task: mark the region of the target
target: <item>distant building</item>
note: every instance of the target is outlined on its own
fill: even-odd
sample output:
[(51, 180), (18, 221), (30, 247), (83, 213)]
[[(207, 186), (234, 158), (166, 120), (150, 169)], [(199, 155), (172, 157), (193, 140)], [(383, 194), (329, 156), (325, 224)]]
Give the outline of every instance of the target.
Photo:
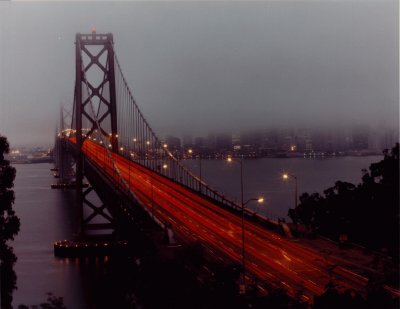
[(381, 135), (379, 131), (375, 130), (371, 130), (368, 135), (368, 150), (377, 152), (382, 151), (381, 140)]
[(310, 136), (306, 136), (305, 139), (305, 149), (304, 147), (305, 152), (312, 152), (314, 150), (313, 147), (313, 142)]
[(210, 150), (211, 151), (215, 150), (216, 146), (216, 138), (214, 134), (208, 134), (206, 141), (206, 148)]
[(363, 126), (357, 126), (353, 128), (352, 136), (353, 144), (353, 150), (367, 150), (368, 148), (368, 135), (369, 131), (367, 127)]
[(204, 148), (205, 148), (205, 138), (203, 137), (196, 137), (194, 140), (194, 148), (198, 151), (199, 151)]
[(168, 144), (168, 149), (171, 151), (180, 151), (181, 149), (181, 140), (177, 137), (171, 136), (167, 136), (166, 141), (167, 146)]
[(218, 134), (216, 137), (215, 144), (217, 151), (221, 152), (226, 151), (230, 151), (233, 149), (232, 144), (232, 138), (231, 134)]
[(184, 150), (193, 148), (193, 139), (192, 135), (184, 135), (182, 139), (182, 142)]
[(233, 151), (236, 152), (240, 152), (242, 147), (241, 144), (241, 135), (237, 133), (233, 134), (232, 135), (232, 141)]
[(399, 143), (399, 134), (398, 129), (391, 128), (387, 128), (384, 132), (385, 132), (382, 141), (383, 146), (382, 149), (391, 149), (397, 143)]

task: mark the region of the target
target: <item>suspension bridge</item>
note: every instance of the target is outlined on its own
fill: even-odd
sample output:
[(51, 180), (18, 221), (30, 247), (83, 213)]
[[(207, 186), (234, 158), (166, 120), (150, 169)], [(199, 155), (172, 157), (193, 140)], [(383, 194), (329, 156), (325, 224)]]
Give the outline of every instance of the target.
[[(76, 57), (76, 75), (72, 113), (61, 112), (59, 130), (55, 140), (54, 157), (61, 183), (73, 183), (76, 189), (77, 220), (79, 224), (78, 233), (83, 238), (91, 232), (111, 230), (122, 220), (134, 223), (139, 214), (143, 214), (152, 220), (163, 230), (168, 230), (171, 243), (177, 240), (183, 244), (194, 242), (200, 243), (209, 256), (224, 263), (243, 263), (243, 282), (256, 277), (260, 291), (271, 286), (285, 288), (291, 296), (302, 290), (302, 296), (306, 301), (323, 292), (326, 285), (333, 277), (343, 288), (364, 289), (368, 279), (342, 267), (328, 268), (326, 258), (315, 252), (299, 245), (276, 232), (280, 228), (274, 221), (258, 215), (236, 203), (221, 193), (215, 190), (185, 167), (169, 150), (168, 146), (159, 139), (140, 110), (129, 87), (116, 54), (112, 34), (99, 34), (94, 31), (89, 34), (77, 34), (75, 43)], [(95, 192), (99, 198), (98, 204), (88, 197)], [(90, 184), (86, 188), (85, 180)]]

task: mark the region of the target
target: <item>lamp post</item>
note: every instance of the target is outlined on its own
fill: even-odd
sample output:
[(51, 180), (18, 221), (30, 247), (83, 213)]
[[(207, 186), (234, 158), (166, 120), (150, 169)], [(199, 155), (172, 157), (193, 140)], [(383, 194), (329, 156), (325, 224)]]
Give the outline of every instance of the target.
[[(151, 214), (154, 219), (154, 210), (155, 206), (154, 195), (154, 176), (152, 171), (150, 171), (150, 175), (151, 191)], [(156, 166), (157, 171), (160, 173), (162, 172), (162, 169), (165, 170), (169, 169), (167, 164), (163, 164), (161, 167), (160, 165)]]
[(148, 140), (146, 141), (145, 156), (145, 166), (149, 168), (150, 168), (149, 160), (150, 154), (150, 141)]
[(295, 209), (297, 209), (298, 203), (298, 180), (297, 176), (292, 174), (286, 173), (285, 172), (282, 176), (283, 179), (286, 180), (290, 178), (291, 178), (295, 180)]
[(168, 170), (168, 166), (165, 162), (162, 166), (162, 168), (164, 171), (165, 176), (169, 176), (167, 175), (169, 171)]
[(133, 138), (133, 151), (131, 155), (133, 159), (134, 160), (135, 160), (137, 156), (136, 153), (136, 148), (137, 138)]
[[(202, 190), (202, 160), (201, 155), (196, 155), (196, 158), (199, 158), (199, 191), (201, 194)], [(188, 149), (189, 156), (190, 155), (194, 154), (192, 149)]]
[(246, 283), (245, 250), (245, 224), (244, 215), (245, 205), (252, 201), (256, 201), (260, 203), (261, 203), (265, 200), (262, 197), (258, 198), (251, 198), (245, 202), (244, 201), (243, 178), (243, 159), (234, 160), (230, 157), (228, 157), (227, 160), (229, 163), (234, 162), (236, 162), (240, 164), (240, 180), (241, 202), (241, 219), (242, 253), (242, 284), (240, 287), (240, 294), (245, 294), (246, 292)]
[(152, 172), (150, 172), (151, 178), (150, 177), (151, 183), (151, 214), (154, 220), (154, 183), (153, 176)]

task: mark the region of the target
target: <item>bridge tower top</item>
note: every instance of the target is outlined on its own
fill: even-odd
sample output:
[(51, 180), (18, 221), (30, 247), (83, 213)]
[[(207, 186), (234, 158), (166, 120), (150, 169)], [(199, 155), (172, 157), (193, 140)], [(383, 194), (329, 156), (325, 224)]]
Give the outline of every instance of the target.
[(104, 135), (109, 141), (113, 152), (118, 152), (117, 127), (117, 109), (114, 60), (113, 37), (112, 33), (102, 34), (98, 34), (94, 28), (90, 34), (85, 34), (77, 33), (75, 42), (76, 48), (76, 73), (75, 94), (73, 127), (76, 129), (77, 145), (80, 150), (84, 140), (89, 137), (95, 132)]

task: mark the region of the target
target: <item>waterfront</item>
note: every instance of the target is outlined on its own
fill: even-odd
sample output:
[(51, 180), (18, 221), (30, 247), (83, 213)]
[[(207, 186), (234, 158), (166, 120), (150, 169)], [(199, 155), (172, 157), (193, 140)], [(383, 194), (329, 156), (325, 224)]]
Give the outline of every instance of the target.
[[(17, 165), (17, 176), (14, 189), (16, 194), (15, 210), (21, 219), (21, 230), (13, 245), (18, 259), (16, 266), (18, 290), (14, 292), (14, 305), (22, 304), (38, 304), (45, 300), (45, 293), (50, 292), (63, 297), (68, 308), (87, 308), (93, 306), (96, 290), (100, 283), (112, 285), (112, 281), (102, 279), (107, 271), (107, 261), (98, 259), (93, 261), (60, 259), (54, 257), (52, 243), (57, 240), (69, 238), (73, 232), (73, 191), (50, 190), (50, 184), (55, 182), (50, 173), (51, 164), (37, 164), (35, 165)], [(299, 178), (299, 192), (319, 192), (333, 185), (336, 180), (340, 180), (358, 183), (361, 178), (361, 169), (368, 168), (371, 163), (379, 161), (381, 157), (345, 157), (320, 160), (292, 159), (267, 159), (245, 160), (244, 165), (245, 189), (246, 198), (264, 194), (266, 201), (262, 206), (251, 205), (255, 210), (273, 217), (286, 217), (288, 208), (294, 205), (294, 183), (286, 183), (280, 178), (283, 172), (295, 173)], [(223, 161), (211, 160), (202, 160), (202, 177), (214, 187), (230, 196), (239, 197), (239, 167), (230, 165)], [(185, 163), (193, 168), (195, 173), (198, 169), (198, 161), (190, 160)]]

